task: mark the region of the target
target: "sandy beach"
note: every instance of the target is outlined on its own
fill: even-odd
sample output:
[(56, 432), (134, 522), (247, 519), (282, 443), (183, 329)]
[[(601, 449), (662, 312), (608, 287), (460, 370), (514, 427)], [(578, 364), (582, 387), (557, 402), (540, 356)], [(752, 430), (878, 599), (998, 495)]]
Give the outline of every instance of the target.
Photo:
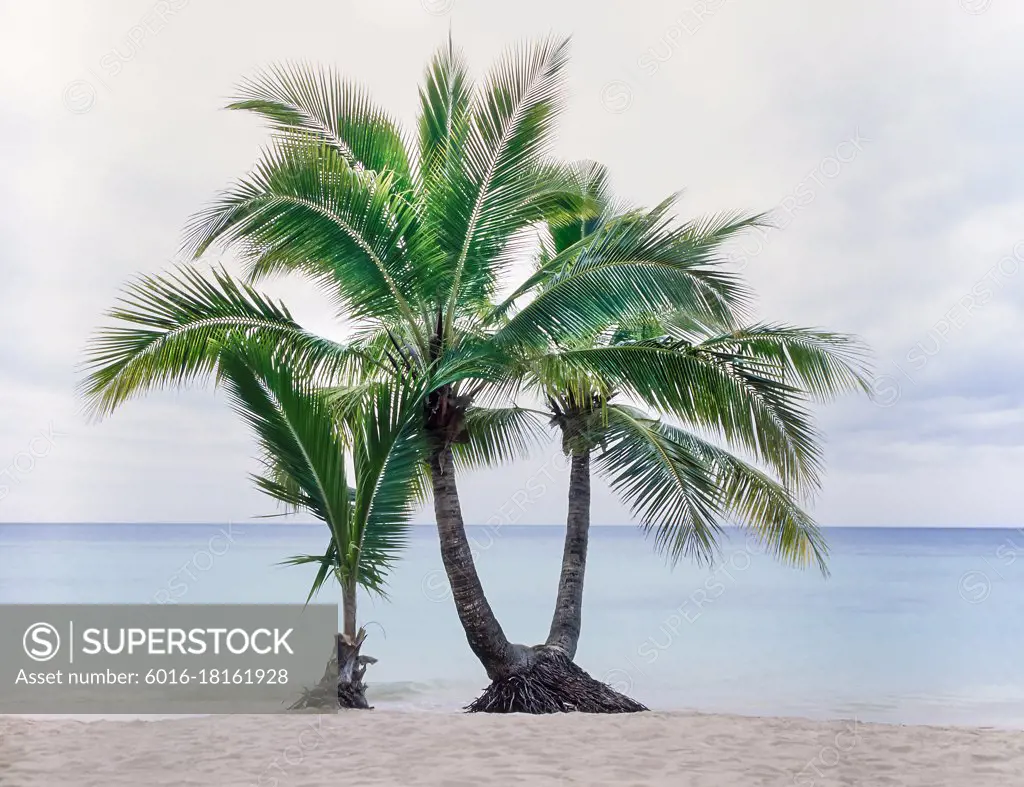
[(1024, 732), (987, 729), (893, 726), (844, 721), (814, 722), (808, 720), (660, 713), (619, 716), (564, 715), (548, 717), (477, 716), (378, 711), (327, 716), (226, 716), (155, 721), (79, 721), (0, 718), (0, 783), (5, 787), (181, 785), (231, 787), (250, 785), (317, 787), (342, 783), (364, 785), (444, 785), (451, 787), (524, 784), (750, 786), (909, 785), (963, 787), (1018, 784), (1024, 777)]

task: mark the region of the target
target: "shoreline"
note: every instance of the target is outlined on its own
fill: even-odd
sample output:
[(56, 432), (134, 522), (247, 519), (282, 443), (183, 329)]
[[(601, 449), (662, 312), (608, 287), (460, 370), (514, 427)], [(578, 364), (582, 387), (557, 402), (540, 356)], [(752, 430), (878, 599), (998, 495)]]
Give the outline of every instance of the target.
[[(686, 709), (652, 709), (638, 714), (623, 714), (617, 717), (625, 718), (631, 715), (688, 718), (777, 721), (813, 725), (855, 724), (859, 727), (931, 729), (939, 731), (998, 732), (1024, 734), (1024, 725), (932, 722), (909, 722), (866, 720), (856, 716), (838, 716), (825, 718), (792, 714), (764, 714)], [(0, 714), (0, 730), (4, 721), (42, 722), (46, 723), (71, 722), (85, 724), (109, 721), (113, 724), (174, 722), (182, 720), (231, 718), (237, 716), (272, 719), (344, 716), (351, 714), (362, 714), (367, 712), (341, 709), (335, 713), (320, 714), (313, 711), (258, 714), (22, 714)], [(462, 717), (477, 718), (494, 717), (517, 718), (541, 718), (545, 715), (517, 714), (471, 714), (461, 709), (422, 707), (373, 706), (369, 711), (371, 715), (422, 717)], [(616, 714), (565, 713), (547, 715), (553, 717), (605, 718)]]
[(954, 787), (1013, 784), (1024, 771), (1024, 731), (982, 727), (916, 726), (842, 720), (822, 721), (795, 718), (656, 711), (618, 715), (566, 714), (535, 716), (377, 710), (314, 714), (80, 720), (0, 716), (0, 783), (29, 787), (55, 784), (70, 785), (330, 785), (343, 773), (362, 785), (413, 785), (540, 784), (714, 785), (724, 787), (747, 785), (947, 785)]

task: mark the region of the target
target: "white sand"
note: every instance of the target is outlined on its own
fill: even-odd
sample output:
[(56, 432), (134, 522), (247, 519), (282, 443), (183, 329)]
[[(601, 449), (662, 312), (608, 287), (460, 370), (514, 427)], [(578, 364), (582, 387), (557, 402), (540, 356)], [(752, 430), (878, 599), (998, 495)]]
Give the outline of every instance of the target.
[(478, 785), (743, 785), (815, 785), (1011, 787), (1024, 784), (1024, 732), (961, 728), (907, 727), (782, 719), (655, 713), (620, 716), (563, 715), (550, 717), (494, 716), (373, 711), (326, 716), (225, 716), (154, 721), (105, 721), (31, 720), (0, 716), (0, 786), (11, 787), (49, 786), (242, 785), (314, 786), (359, 785), (441, 785), (467, 787)]

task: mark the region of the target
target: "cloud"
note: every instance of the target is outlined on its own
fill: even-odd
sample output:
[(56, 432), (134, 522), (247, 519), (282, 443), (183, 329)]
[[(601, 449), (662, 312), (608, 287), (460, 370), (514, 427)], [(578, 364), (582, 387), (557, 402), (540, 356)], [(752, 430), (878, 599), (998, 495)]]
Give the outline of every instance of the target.
[[(0, 69), (8, 99), (0, 113), (5, 162), (0, 230), (4, 327), (0, 340), (0, 466), (53, 421), (69, 434), (0, 504), (0, 520), (226, 520), (268, 512), (247, 481), (255, 447), (223, 402), (208, 390), (149, 397), (97, 426), (83, 422), (73, 392), (85, 340), (128, 277), (172, 265), (185, 219), (251, 163), (266, 135), (251, 118), (220, 110), (234, 83), (260, 65), (291, 58), (332, 64), (366, 84), (409, 125), (415, 116), (417, 82), (429, 54), (451, 29), (479, 70), (515, 38), (557, 31), (574, 34), (571, 95), (557, 145), (561, 155), (603, 160), (621, 197), (648, 205), (685, 186), (681, 209), (686, 216), (726, 209), (775, 209), (779, 226), (746, 255), (745, 271), (759, 294), (758, 317), (861, 333), (876, 349), (878, 374), (899, 388), (888, 408), (854, 399), (823, 410), (830, 468), (816, 511), (826, 524), (916, 525), (1015, 522), (1012, 470), (1021, 445), (1021, 313), (1024, 279), (1016, 272), (991, 278), (991, 271), (1024, 241), (1018, 90), (1024, 67), (1017, 37), (1024, 10), (1010, 3), (863, 2), (840, 7), (804, 0), (760, 4), (731, 0), (590, 5), (529, 0), (514, 6), (397, 0), (382, 4), (326, 2), (223, 4), (122, 0), (80, 8), (46, 1), (0, 6)], [(467, 520), (484, 522), (551, 458), (539, 453), (535, 461), (467, 478), (464, 484)], [(305, 283), (270, 284), (312, 328), (344, 334), (328, 303)], [(564, 519), (564, 478), (554, 471), (552, 490), (521, 515), (524, 522), (556, 522)], [(604, 488), (597, 490), (596, 520), (623, 522), (629, 515)], [(854, 159), (839, 159), (840, 144), (859, 135), (867, 140)], [(964, 301), (988, 275), (992, 293), (983, 303)]]

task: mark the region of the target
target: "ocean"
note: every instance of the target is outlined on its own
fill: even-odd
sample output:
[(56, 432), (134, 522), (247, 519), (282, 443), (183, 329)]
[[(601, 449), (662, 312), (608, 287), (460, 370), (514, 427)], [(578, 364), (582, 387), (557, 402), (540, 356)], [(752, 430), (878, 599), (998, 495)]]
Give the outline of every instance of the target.
[[(576, 660), (585, 669), (655, 709), (908, 723), (1024, 727), (1024, 530), (827, 528), (832, 577), (779, 565), (739, 532), (731, 534), (715, 567), (667, 566), (634, 526), (593, 528), (588, 562), (582, 638)], [(279, 564), (290, 555), (323, 549), (327, 532), (322, 525), (245, 524), (133, 525), (126, 524), (0, 525), (0, 603), (216, 603), (303, 602), (313, 571)], [(367, 673), (370, 701), (377, 706), (431, 711), (457, 709), (472, 699), (488, 681), (469, 651), (449, 596), (433, 527), (414, 527), (405, 556), (391, 577), (387, 599), (362, 596), (360, 616), (370, 635), (363, 652), (380, 659)], [(509, 639), (527, 644), (543, 641), (550, 621), (561, 557), (562, 529), (554, 526), (469, 527), (485, 591)], [(334, 602), (332, 586), (319, 597)]]

